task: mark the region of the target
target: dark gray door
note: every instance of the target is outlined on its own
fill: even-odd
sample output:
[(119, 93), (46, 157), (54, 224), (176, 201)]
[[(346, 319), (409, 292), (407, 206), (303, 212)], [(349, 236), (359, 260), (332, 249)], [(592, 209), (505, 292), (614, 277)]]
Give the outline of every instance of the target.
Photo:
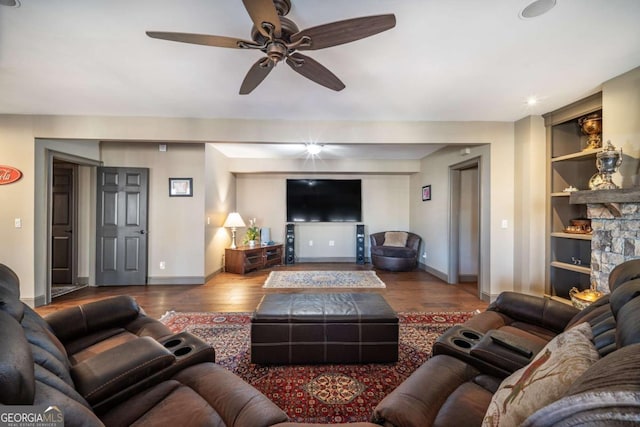
[(63, 163), (54, 163), (53, 168), (51, 218), (51, 233), (52, 237), (51, 248), (51, 285), (70, 285), (74, 283), (74, 226), (75, 220), (74, 175), (75, 165)]
[(96, 285), (137, 285), (146, 284), (147, 274), (147, 214), (148, 192), (148, 168), (100, 167), (97, 172), (97, 212)]

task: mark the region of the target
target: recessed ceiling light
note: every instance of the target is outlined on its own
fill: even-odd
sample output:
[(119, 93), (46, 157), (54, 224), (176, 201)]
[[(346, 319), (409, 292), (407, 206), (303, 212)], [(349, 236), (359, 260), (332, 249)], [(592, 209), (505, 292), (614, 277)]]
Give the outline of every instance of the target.
[(20, 5), (19, 1), (17, 0), (0, 0), (0, 6), (19, 7)]
[(322, 150), (322, 145), (314, 144), (307, 144), (306, 147), (307, 153), (311, 155), (318, 155)]
[(556, 0), (536, 0), (521, 10), (519, 16), (524, 19), (531, 19), (542, 15), (546, 13), (552, 9), (556, 4)]
[(528, 106), (533, 106), (537, 104), (538, 102), (538, 98), (534, 96), (529, 96), (531, 97), (527, 98), (526, 102)]

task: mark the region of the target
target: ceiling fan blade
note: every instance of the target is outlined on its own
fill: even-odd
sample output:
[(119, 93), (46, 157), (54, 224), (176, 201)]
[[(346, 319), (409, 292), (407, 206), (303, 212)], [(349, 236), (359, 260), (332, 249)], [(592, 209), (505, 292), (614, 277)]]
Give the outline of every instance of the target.
[(273, 34), (276, 38), (281, 36), (281, 25), (279, 16), (272, 0), (243, 0), (243, 3), (254, 24), (260, 33), (267, 37), (270, 36), (269, 32), (261, 25), (265, 22), (272, 24), (274, 28)]
[(339, 91), (345, 88), (344, 83), (329, 70), (316, 61), (309, 57), (298, 53), (292, 53), (286, 60), (287, 64), (296, 72), (313, 81), (332, 90)]
[(266, 77), (274, 67), (274, 63), (267, 57), (263, 57), (254, 64), (248, 72), (243, 81), (239, 92), (242, 96), (248, 94), (254, 90)]
[(229, 48), (243, 48), (249, 45), (255, 45), (255, 42), (222, 36), (208, 35), (187, 33), (171, 32), (147, 31), (146, 33), (149, 37), (159, 39), (193, 44)]
[(310, 38), (311, 42), (309, 46), (302, 45), (297, 49), (302, 50), (316, 50), (347, 43), (371, 36), (395, 27), (396, 21), (394, 14), (386, 14), (384, 15), (379, 15), (355, 18), (322, 25), (303, 30), (291, 36), (291, 42), (295, 42), (306, 36)]

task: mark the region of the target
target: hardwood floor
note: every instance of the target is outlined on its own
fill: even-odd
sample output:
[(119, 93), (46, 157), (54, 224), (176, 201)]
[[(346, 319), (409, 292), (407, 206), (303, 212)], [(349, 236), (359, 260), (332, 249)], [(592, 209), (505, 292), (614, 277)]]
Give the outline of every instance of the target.
[(484, 310), (488, 305), (478, 298), (477, 285), (472, 283), (450, 285), (424, 271), (400, 272), (375, 271), (387, 287), (383, 289), (312, 289), (306, 290), (262, 289), (262, 285), (271, 270), (371, 270), (372, 266), (347, 263), (303, 263), (290, 266), (281, 266), (241, 275), (226, 273), (220, 273), (203, 285), (164, 285), (101, 287), (87, 287), (54, 299), (52, 304), (36, 308), (36, 311), (42, 315), (67, 307), (85, 303), (114, 295), (132, 295), (149, 316), (158, 318), (170, 310), (186, 312), (202, 311), (243, 312), (253, 311), (265, 293), (295, 292), (376, 292), (382, 294), (392, 307), (399, 312), (473, 311), (477, 309)]

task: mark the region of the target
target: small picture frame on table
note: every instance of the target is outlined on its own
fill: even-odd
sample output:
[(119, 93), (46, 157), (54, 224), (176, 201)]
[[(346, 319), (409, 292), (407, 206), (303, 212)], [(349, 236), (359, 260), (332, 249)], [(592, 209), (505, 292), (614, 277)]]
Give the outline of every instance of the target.
[(422, 187), (422, 201), (427, 201), (431, 200), (431, 185), (427, 185)]
[(193, 182), (193, 178), (169, 178), (169, 197), (193, 197), (193, 188), (192, 186)]

